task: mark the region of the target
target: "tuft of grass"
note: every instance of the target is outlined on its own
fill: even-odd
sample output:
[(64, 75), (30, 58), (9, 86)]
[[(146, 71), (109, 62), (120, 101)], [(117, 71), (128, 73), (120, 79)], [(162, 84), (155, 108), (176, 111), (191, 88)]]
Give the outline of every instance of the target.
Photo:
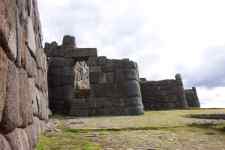
[(98, 147), (100, 146), (92, 143), (86, 143), (82, 146), (82, 150), (99, 150), (102, 148)]
[(101, 150), (101, 149), (100, 145), (91, 141), (87, 138), (81, 137), (79, 133), (59, 132), (61, 133), (48, 133), (40, 137), (40, 140), (37, 146), (36, 150)]

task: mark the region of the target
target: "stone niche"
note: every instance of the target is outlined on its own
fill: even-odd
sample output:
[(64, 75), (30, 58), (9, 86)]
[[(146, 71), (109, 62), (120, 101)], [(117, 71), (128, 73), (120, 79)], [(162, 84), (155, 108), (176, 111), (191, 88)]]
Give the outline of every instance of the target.
[(84, 61), (77, 61), (74, 66), (73, 68), (74, 74), (74, 90), (75, 98), (78, 98), (89, 97), (90, 91), (90, 85), (89, 72), (89, 68), (86, 62)]
[(146, 110), (157, 110), (176, 109), (180, 109), (187, 108), (188, 106), (185, 96), (182, 79), (180, 74), (175, 75), (175, 79), (164, 80), (158, 81), (147, 81), (142, 79), (140, 82), (141, 86), (142, 95), (143, 99), (143, 103)]
[(61, 113), (69, 115), (78, 116), (114, 115), (136, 115), (143, 114), (143, 107), (139, 82), (139, 76), (137, 64), (129, 59), (118, 60), (114, 59), (108, 59), (105, 57), (97, 57), (97, 50), (93, 48), (77, 48), (75, 42), (75, 37), (65, 36), (62, 45), (58, 46), (56, 42), (52, 42), (51, 44), (46, 44), (45, 49), (48, 59), (49, 69), (48, 76), (50, 109), (55, 113)]
[(192, 89), (186, 89), (185, 92), (186, 97), (189, 107), (195, 107), (200, 108), (200, 104), (199, 99), (197, 93), (197, 91), (195, 87), (192, 87)]

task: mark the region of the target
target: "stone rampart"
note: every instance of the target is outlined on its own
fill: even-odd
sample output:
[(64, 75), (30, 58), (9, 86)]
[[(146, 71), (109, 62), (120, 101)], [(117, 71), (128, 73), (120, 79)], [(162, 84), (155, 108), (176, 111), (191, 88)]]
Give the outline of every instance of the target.
[(36, 0), (1, 0), (0, 3), (0, 150), (30, 150), (34, 149), (39, 135), (45, 128), (45, 121), (47, 121), (49, 112), (48, 107), (47, 69), (47, 62), (46, 57), (41, 45), (42, 40), (40, 23)]

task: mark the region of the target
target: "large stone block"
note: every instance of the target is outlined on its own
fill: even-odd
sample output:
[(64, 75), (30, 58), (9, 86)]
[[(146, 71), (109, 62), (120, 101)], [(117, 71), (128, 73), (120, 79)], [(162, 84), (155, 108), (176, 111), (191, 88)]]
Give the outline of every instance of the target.
[(42, 133), (45, 131), (45, 126), (46, 128), (45, 123), (46, 122), (41, 121), (38, 117), (34, 117), (34, 121), (33, 126), (34, 124), (34, 129), (35, 131), (33, 132), (36, 132), (38, 136), (38, 138), (41, 134)]
[(47, 87), (48, 89), (47, 76), (47, 72), (44, 71), (40, 69), (37, 69), (37, 75), (35, 79), (35, 83), (37, 87), (43, 91), (47, 91), (48, 90)]
[(198, 107), (199, 108), (200, 107), (200, 103), (198, 98), (196, 88), (194, 87), (191, 89), (185, 90), (185, 96), (188, 103), (188, 106), (191, 107)]
[(106, 82), (109, 83), (114, 83), (115, 79), (114, 80), (115, 76), (113, 72), (107, 72), (109, 73), (105, 73), (106, 77)]
[(30, 87), (29, 86), (29, 82), (27, 74), (23, 69), (20, 69), (19, 72), (19, 83), (20, 87), (19, 85), (20, 101), (20, 106), (21, 116), (23, 120), (23, 122), (22, 126), (25, 127), (33, 122), (33, 115), (32, 102), (31, 93), (28, 92)]
[(49, 68), (52, 67), (61, 67), (70, 66), (74, 66), (75, 62), (75, 60), (70, 58), (56, 57), (52, 57), (54, 58), (50, 58), (48, 62), (49, 64)]
[(34, 91), (35, 89), (35, 92), (31, 94), (34, 96), (32, 96), (32, 100), (33, 114), (34, 116), (38, 116), (39, 112), (39, 101), (38, 101), (40, 98), (39, 94), (39, 90), (35, 87)]
[(9, 142), (11, 146), (12, 150), (30, 150), (29, 140), (27, 135), (25, 131), (21, 129), (17, 129), (19, 128), (16, 129), (12, 132), (6, 135), (6, 137)]
[(28, 54), (27, 53), (29, 52), (28, 48), (26, 44), (26, 31), (25, 31), (23, 26), (18, 22), (17, 23), (17, 44), (18, 52), (17, 59), (16, 61), (18, 66), (23, 66), (21, 67), (25, 68), (27, 63), (27, 58)]
[(129, 107), (125, 108), (127, 113), (127, 114), (132, 115), (140, 115), (144, 114), (144, 110), (143, 106), (138, 106), (134, 107)]
[(29, 77), (36, 77), (37, 75), (37, 67), (35, 59), (34, 59), (30, 53), (30, 51), (29, 51), (25, 54), (27, 54), (26, 59), (26, 66), (25, 67)]
[(141, 93), (140, 86), (138, 82), (134, 80), (132, 81), (132, 80), (124, 83), (125, 92), (125, 95), (128, 97), (141, 97)]
[(135, 69), (131, 69), (127, 70), (124, 70), (123, 72), (125, 75), (126, 80), (137, 80), (138, 82), (139, 78), (138, 71)]
[(27, 30), (26, 28), (27, 32), (27, 42), (29, 49), (34, 53), (32, 54), (36, 54), (36, 50), (37, 48), (35, 39), (35, 35), (33, 22), (31, 17), (28, 17), (27, 20)]
[(107, 84), (108, 83), (104, 84), (96, 84), (91, 86), (91, 90), (92, 88), (91, 92), (94, 97), (112, 97), (117, 96), (116, 89), (117, 91), (116, 85), (111, 84)]
[(8, 64), (8, 60), (6, 55), (2, 48), (0, 46), (0, 123), (1, 121), (3, 112), (5, 104), (6, 94), (7, 80)]
[(63, 45), (61, 45), (65, 48), (75, 48), (76, 46), (76, 44), (75, 37), (67, 35), (63, 37), (63, 43), (62, 41)]
[(48, 97), (41, 92), (39, 90), (39, 98), (41, 99), (38, 99), (38, 105), (39, 111), (38, 112), (39, 114), (38, 115), (41, 120), (48, 120), (48, 98), (47, 100)]
[(142, 101), (142, 97), (129, 97), (131, 98), (126, 98), (125, 101), (125, 105), (129, 107), (142, 106), (143, 106)]
[(10, 58), (10, 59), (15, 60), (17, 56), (17, 50), (16, 31), (16, 17), (17, 19), (16, 12), (16, 0), (7, 1), (3, 0), (0, 3), (0, 21), (1, 19), (0, 26), (0, 46), (4, 48), (4, 50)]
[(0, 134), (0, 149), (3, 150), (11, 150), (11, 148), (8, 142), (5, 138), (5, 137)]
[(33, 124), (29, 126), (25, 129), (26, 135), (27, 133), (29, 143), (30, 149), (31, 150), (35, 149), (36, 143), (37, 145), (39, 135), (37, 127), (37, 125)]
[(47, 58), (45, 54), (44, 49), (40, 48), (36, 50), (36, 55), (37, 65), (38, 69), (41, 69), (45, 71), (47, 70)]
[(89, 57), (87, 61), (88, 66), (91, 66), (89, 67), (93, 66), (97, 66), (97, 57)]
[[(22, 121), (20, 109), (20, 105), (19, 84), (19, 72), (15, 65), (10, 60), (9, 62), (8, 71), (7, 90), (6, 102), (4, 110), (4, 114), (3, 119), (1, 123), (1, 127), (3, 128), (5, 132), (9, 132), (22, 125)], [(27, 90), (26, 92), (28, 92)]]

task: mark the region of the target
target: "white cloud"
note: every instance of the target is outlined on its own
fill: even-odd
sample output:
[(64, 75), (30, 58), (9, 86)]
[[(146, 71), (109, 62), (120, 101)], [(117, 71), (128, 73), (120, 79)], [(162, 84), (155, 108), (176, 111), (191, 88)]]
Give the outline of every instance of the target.
[(210, 89), (203, 87), (198, 87), (198, 95), (201, 99), (200, 100), (202, 107), (207, 108), (213, 107), (214, 108), (219, 108), (223, 107), (224, 109), (225, 105), (225, 87), (221, 87), (211, 88)]
[[(39, 0), (40, 10), (42, 20), (44, 36), (44, 40), (49, 42), (55, 40), (60, 42), (64, 34), (70, 34), (76, 36), (77, 40), (78, 46), (83, 47), (98, 47), (100, 55), (105, 55), (111, 58), (122, 58), (127, 57), (138, 62), (141, 76), (153, 80), (168, 78), (172, 78), (176, 72), (182, 73), (187, 85), (194, 84), (201, 86), (218, 86), (218, 83), (213, 85), (213, 78), (220, 79), (224, 75), (225, 69), (225, 64), (221, 64), (224, 57), (225, 52), (217, 52), (217, 54), (223, 54), (218, 57), (211, 57), (215, 54), (204, 56), (209, 50), (214, 52), (214, 48), (223, 47), (220, 51), (225, 51), (225, 21), (224, 17), (225, 11), (224, 7), (225, 3), (223, 0), (159, 0), (107, 0), (66, 0), (62, 1), (50, 0)], [(201, 93), (200, 99), (207, 99)], [(215, 88), (221, 92), (223, 90)], [(207, 98), (207, 91), (205, 95)], [(210, 91), (209, 89), (204, 89)]]

